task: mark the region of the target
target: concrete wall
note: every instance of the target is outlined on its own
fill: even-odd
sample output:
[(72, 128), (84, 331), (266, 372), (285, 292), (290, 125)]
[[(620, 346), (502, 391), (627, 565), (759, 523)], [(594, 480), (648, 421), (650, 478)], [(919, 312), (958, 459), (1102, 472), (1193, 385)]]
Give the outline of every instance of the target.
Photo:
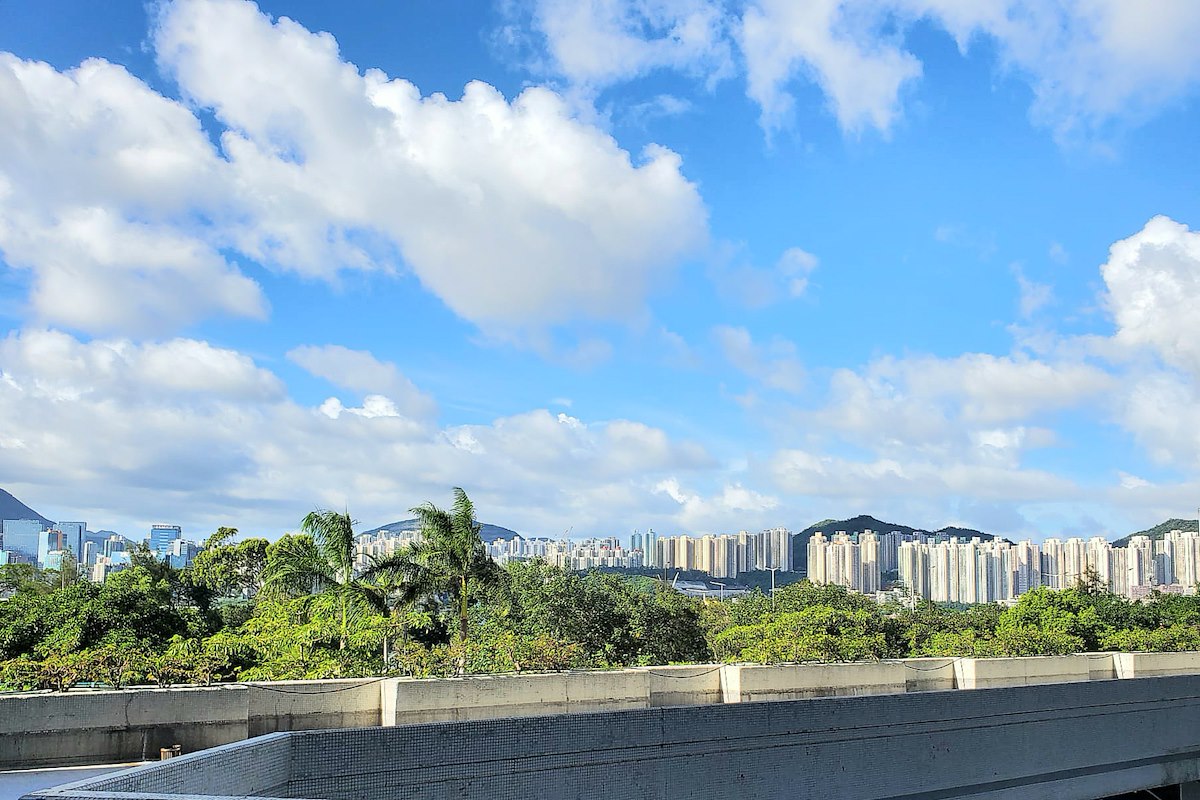
[(158, 758), (160, 748), (180, 744), (185, 754), (273, 731), (380, 725), (380, 679), (340, 681), (303, 681), (162, 689), (139, 688), (116, 691), (73, 691), (65, 694), (27, 693), (0, 696), (0, 769), (123, 762)]
[(755, 665), (730, 666), (724, 686), (724, 703), (735, 703), (789, 700), (833, 696), (853, 696), (906, 692), (905, 665), (897, 661), (851, 663), (761, 666)]
[[(1200, 779), (1200, 675), (953, 691), (644, 709), (616, 713), (582, 714), (284, 734), (290, 741), (286, 796), (343, 800), (367, 797), (379, 800), (675, 800), (682, 798), (737, 798), (741, 800), (951, 800), (1086, 800)], [(156, 781), (127, 775), (104, 780), (105, 797), (156, 800), (164, 789), (205, 793), (230, 783), (229, 774), (255, 767), (255, 759), (230, 760), (237, 746), (209, 758), (200, 753), (188, 767), (189, 781), (179, 784), (167, 768)], [(82, 785), (49, 797), (67, 800), (95, 797)]]
[(279, 731), (379, 726), (381, 722), (381, 679), (347, 679), (345, 680), (258, 682), (244, 684), (248, 692), (248, 724), (250, 736)]
[(1179, 674), (1200, 674), (1200, 653), (1104, 653), (1011, 659), (927, 658), (851, 664), (659, 666), (615, 671), (481, 676), (453, 679), (369, 679), (238, 684), (209, 688), (144, 689), (0, 696), (0, 769), (134, 760), (157, 757), (159, 748), (179, 743), (186, 753), (267, 732), (356, 727), (698, 705), (732, 704), (831, 696), (916, 693), (952, 689), (977, 689)]
[(179, 743), (188, 752), (245, 739), (249, 734), (247, 710), (248, 693), (244, 687), (196, 688), (74, 692), (63, 694), (24, 694), (0, 698), (0, 768), (51, 766), (79, 763), (83, 757), (93, 764), (114, 763), (158, 757), (159, 749)]
[(675, 666), (659, 666), (643, 669), (649, 675), (649, 706), (658, 707), (719, 704), (723, 702), (722, 673), (727, 667), (720, 665), (679, 665)]
[(1113, 653), (1115, 678), (1131, 678), (1178, 674), (1200, 674), (1200, 652), (1186, 652), (1182, 653)]
[(616, 671), (479, 676), (445, 679), (393, 679), (385, 683), (385, 725), (403, 725), (423, 722), (529, 716), (548, 714), (568, 714), (650, 707), (650, 675), (645, 670), (620, 670)]
[[(1076, 655), (994, 659), (961, 659), (955, 663), (956, 688), (969, 689), (1087, 681), (1091, 678), (1093, 657), (1111, 666), (1111, 654), (1077, 654)], [(1097, 670), (1104, 675), (1103, 667)]]

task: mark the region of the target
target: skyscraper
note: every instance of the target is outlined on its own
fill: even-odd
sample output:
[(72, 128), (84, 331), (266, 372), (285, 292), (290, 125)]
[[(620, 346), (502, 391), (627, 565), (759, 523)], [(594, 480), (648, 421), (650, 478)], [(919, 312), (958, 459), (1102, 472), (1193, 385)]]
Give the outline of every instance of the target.
[(44, 527), (40, 520), (26, 519), (4, 520), (0, 525), (3, 531), (4, 549), (9, 552), (11, 561), (34, 564), (38, 562), (40, 535)]
[(71, 551), (77, 560), (82, 561), (84, 556), (83, 549), (87, 527), (86, 522), (80, 521), (60, 521), (54, 526), (64, 534), (64, 547)]
[(161, 558), (167, 556), (171, 549), (171, 542), (182, 538), (181, 527), (177, 525), (157, 523), (151, 526), (149, 542), (149, 549)]

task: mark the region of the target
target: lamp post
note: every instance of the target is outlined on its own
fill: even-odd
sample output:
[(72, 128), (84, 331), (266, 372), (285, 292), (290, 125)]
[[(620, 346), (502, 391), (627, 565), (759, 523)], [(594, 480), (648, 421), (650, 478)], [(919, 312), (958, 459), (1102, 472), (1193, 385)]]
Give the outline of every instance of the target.
[(713, 581), (712, 583), (720, 588), (720, 600), (723, 601), (724, 597), (725, 588), (726, 584), (719, 582)]
[(768, 568), (771, 573), (771, 603), (772, 613), (775, 609), (775, 595), (776, 591), (775, 584), (775, 573), (780, 569), (776, 567), (774, 568)]

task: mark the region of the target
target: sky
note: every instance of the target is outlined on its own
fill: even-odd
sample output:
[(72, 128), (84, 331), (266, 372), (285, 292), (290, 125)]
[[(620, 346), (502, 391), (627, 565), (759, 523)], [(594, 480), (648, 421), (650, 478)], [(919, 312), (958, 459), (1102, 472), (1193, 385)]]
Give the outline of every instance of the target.
[(1200, 5), (1190, 0), (733, 0), (263, 1), (3, 0), (0, 24), (0, 485), (45, 515), (137, 535), (163, 520), (199, 540), (221, 524), (274, 538), (315, 508), (346, 509), (367, 528), (408, 517), (407, 509), (466, 488), (482, 520), (541, 537), (734, 532), (864, 514), (928, 529), (956, 523), (1011, 537), (1125, 535), (1200, 507), (1200, 76)]

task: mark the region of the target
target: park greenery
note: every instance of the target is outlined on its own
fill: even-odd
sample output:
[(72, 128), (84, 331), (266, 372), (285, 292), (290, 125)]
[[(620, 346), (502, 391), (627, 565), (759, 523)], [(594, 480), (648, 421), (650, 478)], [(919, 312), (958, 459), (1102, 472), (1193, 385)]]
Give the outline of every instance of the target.
[(133, 555), (132, 565), (98, 584), (83, 580), (74, 563), (52, 571), (15, 563), (0, 568), (0, 689), (66, 689), (78, 684), (112, 686), (391, 675), (448, 676), (457, 674), (609, 668), (669, 663), (851, 661), (918, 656), (1022, 656), (1110, 650), (1173, 651), (1200, 649), (1200, 597), (1159, 594), (1137, 603), (1109, 594), (1094, 574), (1070, 589), (1029, 591), (1011, 608), (989, 605), (958, 608), (926, 602), (883, 604), (840, 587), (798, 581), (769, 594), (759, 591), (727, 600), (690, 598), (659, 578), (599, 572), (573, 573), (536, 560), (499, 565), (486, 556), (471, 500), (457, 488), (449, 510), (426, 504), (415, 509), (423, 534), (418, 542), (362, 568), (349, 514), (318, 509), (304, 518), (299, 531), (271, 543), (257, 537), (239, 540), (231, 527), (215, 531), (191, 566), (177, 571), (144, 548)]

